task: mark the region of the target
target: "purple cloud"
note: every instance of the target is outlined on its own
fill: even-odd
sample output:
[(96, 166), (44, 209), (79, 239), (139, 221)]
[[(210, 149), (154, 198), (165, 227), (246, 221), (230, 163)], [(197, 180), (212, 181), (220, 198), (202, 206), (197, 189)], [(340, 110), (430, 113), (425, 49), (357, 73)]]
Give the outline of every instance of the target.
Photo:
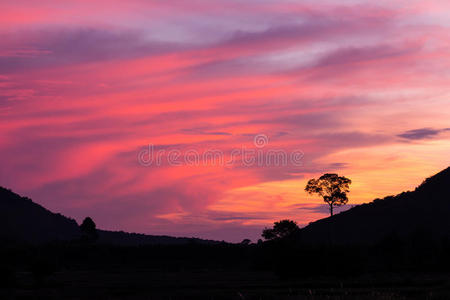
[(441, 133), (446, 131), (450, 131), (450, 128), (437, 129), (429, 128), (419, 128), (421, 129), (417, 129), (409, 130), (396, 136), (409, 140), (418, 140), (429, 139), (435, 137)]

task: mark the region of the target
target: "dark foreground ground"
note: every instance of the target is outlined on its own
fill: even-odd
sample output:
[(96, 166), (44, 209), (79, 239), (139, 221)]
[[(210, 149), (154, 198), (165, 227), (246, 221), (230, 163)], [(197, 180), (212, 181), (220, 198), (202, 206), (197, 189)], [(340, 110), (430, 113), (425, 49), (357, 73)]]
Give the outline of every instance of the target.
[(450, 280), (447, 274), (376, 274), (339, 279), (335, 278), (293, 279), (281, 280), (270, 272), (233, 270), (214, 270), (164, 271), (148, 269), (119, 269), (112, 268), (108, 270), (91, 270), (63, 271), (57, 272), (47, 278), (41, 286), (37, 287), (33, 276), (29, 271), (17, 274), (17, 283), (15, 288), (3, 288), (1, 294), (1, 299), (450, 299)]
[(0, 243), (0, 299), (171, 299), (253, 299), (257, 300), (274, 299), (450, 299), (450, 244), (447, 240), (434, 242), (423, 239), (409, 240), (390, 238), (374, 246), (310, 246), (290, 240), (247, 245), (222, 243), (209, 245), (196, 243), (174, 246), (150, 246), (128, 247), (105, 245), (87, 241), (77, 241), (36, 246)]

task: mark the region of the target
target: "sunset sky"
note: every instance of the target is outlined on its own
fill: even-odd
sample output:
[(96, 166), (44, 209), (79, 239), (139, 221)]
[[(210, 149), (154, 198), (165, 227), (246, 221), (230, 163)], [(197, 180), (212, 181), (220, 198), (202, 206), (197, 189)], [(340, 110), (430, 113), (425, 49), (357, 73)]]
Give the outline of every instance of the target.
[[(303, 225), (327, 215), (327, 206), (317, 197), (307, 195), (303, 190), (307, 180), (331, 172), (352, 178), (349, 206), (415, 188), (423, 179), (449, 166), (450, 139), (450, 2), (437, 0), (364, 1), (360, 0), (224, 0), (156, 1), (146, 0), (12, 1), (0, 0), (0, 184), (50, 209), (80, 221), (88, 215), (103, 229), (238, 241), (248, 237), (255, 241), (263, 228), (280, 219), (289, 218)], [(265, 153), (270, 149), (289, 154), (301, 150), (301, 164), (243, 164), (240, 156), (232, 164), (208, 163), (170, 165), (164, 156), (161, 164), (144, 165), (138, 158), (150, 145), (156, 150), (198, 153), (217, 149), (228, 159), (234, 149), (251, 149)], [(263, 147), (255, 145), (255, 136), (267, 138)]]

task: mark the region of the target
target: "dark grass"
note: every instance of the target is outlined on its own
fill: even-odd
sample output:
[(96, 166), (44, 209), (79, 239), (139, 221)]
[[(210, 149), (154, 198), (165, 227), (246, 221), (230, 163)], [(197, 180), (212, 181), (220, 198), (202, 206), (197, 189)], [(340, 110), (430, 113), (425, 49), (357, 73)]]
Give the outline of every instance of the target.
[(450, 282), (448, 274), (398, 273), (386, 273), (344, 278), (328, 277), (318, 277), (314, 278), (281, 280), (271, 272), (234, 270), (205, 270), (167, 271), (152, 269), (121, 268), (108, 270), (66, 270), (57, 272), (48, 277), (40, 286), (37, 286), (30, 271), (17, 274), (15, 287), (2, 290), (2, 299), (450, 299)]
[(1, 265), (0, 270), (0, 299), (197, 299), (396, 299), (450, 299), (450, 271), (447, 244), (431, 245), (435, 250), (431, 259), (428, 252), (409, 247), (408, 241), (389, 243), (389, 247), (335, 246), (312, 247), (287, 241), (247, 245), (220, 244), (212, 245), (191, 244), (187, 245), (127, 247), (92, 244), (80, 242), (47, 244), (39, 246), (24, 245), (0, 246)]

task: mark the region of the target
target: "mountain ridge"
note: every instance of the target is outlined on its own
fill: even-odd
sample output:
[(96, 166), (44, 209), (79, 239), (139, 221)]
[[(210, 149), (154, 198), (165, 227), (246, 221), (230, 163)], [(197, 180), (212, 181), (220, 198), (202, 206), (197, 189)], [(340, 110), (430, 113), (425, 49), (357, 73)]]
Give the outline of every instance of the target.
[[(27, 197), (23, 197), (6, 188), (0, 187), (0, 239), (4, 241), (22, 242), (36, 244), (57, 241), (70, 241), (79, 240), (82, 235), (79, 226), (75, 220), (59, 213), (55, 213), (36, 203)], [(207, 240), (197, 238), (181, 237), (175, 237), (163, 235), (152, 235), (119, 231), (111, 231), (98, 229), (98, 238), (97, 243), (127, 246), (133, 246), (151, 244), (174, 244), (201, 243), (220, 243), (219, 241)]]
[[(376, 199), (369, 203), (359, 205), (333, 216), (315, 221), (299, 230), (298, 238), (307, 243), (335, 243), (339, 244), (374, 243), (389, 235), (407, 236), (419, 232), (438, 237), (450, 237), (450, 166), (440, 172), (426, 179), (412, 191), (403, 192), (394, 196), (388, 196), (382, 199)], [(54, 241), (72, 241), (81, 239), (81, 232), (79, 226), (75, 220), (58, 213), (54, 213), (26, 197), (22, 197), (8, 189), (0, 187), (0, 239), (32, 243), (44, 243)], [(99, 237), (97, 243), (132, 246), (148, 244), (157, 244), (216, 243), (221, 242), (195, 238), (152, 235), (119, 231), (98, 230)]]
[(394, 196), (388, 196), (382, 199), (376, 199), (369, 203), (358, 205), (348, 210), (327, 218), (321, 219), (311, 223), (300, 230), (299, 236), (303, 241), (313, 243), (327, 243), (331, 242), (340, 244), (351, 243), (374, 243), (389, 235), (405, 236), (414, 234), (418, 232), (427, 233), (433, 236), (440, 237), (450, 236), (450, 167), (426, 179), (413, 191), (403, 192)]

